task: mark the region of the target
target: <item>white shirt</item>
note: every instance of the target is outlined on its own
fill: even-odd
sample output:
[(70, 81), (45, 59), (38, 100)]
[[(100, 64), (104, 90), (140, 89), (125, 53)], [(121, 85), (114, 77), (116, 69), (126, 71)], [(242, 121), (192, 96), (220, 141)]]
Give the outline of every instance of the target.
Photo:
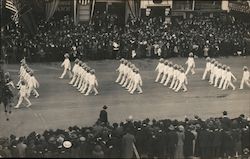
[(227, 71), (226, 75), (226, 79), (227, 81), (231, 81), (231, 78), (235, 78), (233, 79), (236, 80), (235, 76), (229, 71)]
[(74, 65), (72, 70), (75, 75), (79, 66), (78, 64), (74, 64)]
[(20, 96), (24, 97), (25, 95), (26, 97), (27, 92), (27, 88), (26, 85), (20, 85), (20, 92), (19, 90)]
[(168, 65), (164, 65), (164, 74), (168, 74), (169, 66)]
[(62, 64), (61, 66), (64, 66), (65, 69), (69, 69), (70, 70), (71, 68), (71, 64), (69, 59), (67, 57)]
[(164, 64), (162, 63), (158, 63), (157, 67), (156, 67), (155, 71), (159, 71), (157, 72), (162, 73), (164, 72)]
[(249, 80), (250, 75), (249, 71), (243, 71), (243, 74), (242, 79), (245, 80)]
[(227, 71), (226, 70), (222, 70), (222, 79), (226, 79), (226, 77)]
[(139, 73), (136, 73), (134, 79), (135, 84), (137, 84), (142, 85), (142, 81), (141, 77)]
[(209, 62), (206, 63), (206, 68), (208, 71), (211, 70), (211, 63)]
[(194, 58), (192, 57), (188, 57), (187, 61), (186, 62), (187, 65), (190, 66), (194, 66), (195, 65)]
[(88, 80), (90, 85), (96, 85), (94, 84), (98, 85), (97, 84), (96, 76), (94, 74), (89, 74)]
[(187, 80), (185, 73), (181, 73), (181, 71), (178, 77), (178, 81), (179, 79), (180, 83), (182, 83)]
[(174, 71), (173, 67), (169, 67), (168, 72), (168, 76), (173, 76), (174, 72)]
[(28, 84), (29, 88), (36, 88), (40, 85), (39, 84), (38, 82), (34, 76), (30, 76), (29, 81), (28, 79)]
[(218, 68), (217, 69), (215, 73), (216, 77), (220, 78), (222, 75), (222, 69)]

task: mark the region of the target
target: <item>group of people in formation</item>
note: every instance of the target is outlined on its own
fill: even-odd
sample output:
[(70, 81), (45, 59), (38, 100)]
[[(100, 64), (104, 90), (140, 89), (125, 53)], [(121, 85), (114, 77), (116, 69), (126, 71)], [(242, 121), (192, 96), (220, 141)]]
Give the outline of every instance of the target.
[(187, 87), (186, 86), (188, 83), (185, 70), (184, 70), (183, 66), (177, 64), (173, 64), (173, 62), (168, 60), (163, 60), (165, 59), (161, 58), (160, 57), (159, 62), (155, 70), (157, 72), (157, 76), (155, 80), (156, 83), (159, 83), (158, 82), (164, 85), (164, 86), (168, 86), (169, 84), (169, 88), (175, 91), (175, 92), (179, 92), (181, 88), (185, 93), (187, 91)]
[(85, 63), (78, 59), (75, 59), (75, 62), (71, 73), (71, 64), (69, 59), (69, 55), (67, 52), (64, 56), (65, 58), (64, 62), (61, 65), (61, 67), (64, 67), (64, 70), (62, 74), (59, 78), (64, 78), (67, 73), (68, 73), (70, 80), (69, 84), (72, 85), (77, 88), (77, 90), (86, 96), (90, 95), (93, 91), (94, 93), (94, 95), (98, 95), (99, 93), (97, 89), (98, 85), (98, 83), (97, 79), (95, 75), (95, 69), (93, 69), (90, 67)]
[(36, 89), (39, 88), (39, 83), (35, 77), (34, 75), (34, 71), (28, 66), (24, 58), (22, 61), (21, 59), (21, 64), (19, 72), (19, 81), (16, 86), (19, 91), (19, 97), (17, 105), (13, 108), (19, 108), (23, 101), (24, 100), (29, 104), (25, 107), (29, 107), (32, 105), (29, 99), (32, 93), (37, 99), (39, 96), (39, 94)]
[(206, 62), (207, 60), (205, 70), (202, 77), (202, 80), (205, 80), (207, 75), (209, 74), (209, 81), (210, 85), (214, 85), (213, 86), (223, 90), (229, 89), (230, 86), (234, 91), (236, 88), (233, 83), (232, 80), (237, 81), (236, 77), (233, 74), (230, 67), (224, 64), (219, 63), (218, 61), (213, 58), (214, 59), (212, 59), (208, 57), (206, 58)]
[(127, 60), (123, 58), (120, 60), (120, 64), (119, 66), (116, 70), (119, 74), (115, 82), (117, 83), (127, 90), (130, 94), (134, 94), (135, 90), (137, 90), (139, 94), (142, 94), (143, 92), (141, 86), (142, 88), (142, 80), (141, 76), (139, 72), (139, 70), (134, 64)]

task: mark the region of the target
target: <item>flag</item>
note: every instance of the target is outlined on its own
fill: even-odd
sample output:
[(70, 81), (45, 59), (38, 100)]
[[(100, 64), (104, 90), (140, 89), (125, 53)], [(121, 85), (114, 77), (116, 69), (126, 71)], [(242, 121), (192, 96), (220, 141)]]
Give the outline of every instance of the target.
[(8, 8), (13, 14), (11, 17), (12, 20), (17, 24), (19, 19), (18, 14), (18, 10), (16, 6), (16, 5), (13, 0), (6, 0), (5, 6), (7, 10)]
[(5, 5), (6, 9), (8, 9), (15, 13), (15, 15), (18, 11), (13, 1), (14, 0), (6, 0), (6, 4)]
[(88, 5), (90, 2), (90, 0), (79, 0), (79, 2), (78, 0), (79, 4), (84, 5)]

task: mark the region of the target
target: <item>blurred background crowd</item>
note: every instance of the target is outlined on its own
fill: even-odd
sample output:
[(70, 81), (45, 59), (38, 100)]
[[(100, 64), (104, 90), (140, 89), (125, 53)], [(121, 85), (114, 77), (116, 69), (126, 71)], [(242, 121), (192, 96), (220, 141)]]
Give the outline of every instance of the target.
[(25, 56), (28, 60), (33, 62), (48, 61), (57, 61), (62, 59), (65, 52), (69, 52), (73, 57), (77, 57), (81, 59), (89, 59), (93, 60), (104, 59), (114, 59), (124, 57), (128, 59), (132, 58), (132, 52), (134, 52), (136, 58), (154, 58), (161, 57), (165, 58), (172, 57), (186, 57), (191, 50), (196, 56), (201, 57), (211, 56), (212, 57), (220, 56), (243, 55), (249, 55), (250, 51), (247, 45), (247, 40), (250, 36), (250, 24), (237, 19), (228, 14), (224, 15), (210, 16), (198, 15), (185, 19), (177, 18), (168, 23), (160, 17), (153, 17), (135, 18), (129, 17), (126, 24), (122, 26), (118, 24), (118, 16), (110, 14), (103, 12), (97, 12), (91, 23), (80, 23), (75, 26), (72, 16), (67, 15), (60, 19), (52, 18), (48, 21), (41, 19), (38, 25), (36, 35), (27, 34), (22, 27), (14, 24), (11, 25), (1, 33), (4, 38), (9, 39), (9, 43), (3, 42), (1, 50), (4, 54), (9, 62), (17, 62)]

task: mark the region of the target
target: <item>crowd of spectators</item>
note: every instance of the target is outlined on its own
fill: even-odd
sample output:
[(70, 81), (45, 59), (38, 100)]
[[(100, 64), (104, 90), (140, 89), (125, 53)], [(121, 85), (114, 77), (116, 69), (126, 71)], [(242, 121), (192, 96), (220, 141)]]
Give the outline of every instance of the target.
[(223, 112), (223, 117), (212, 117), (204, 121), (196, 115), (191, 119), (186, 118), (182, 121), (166, 119), (164, 120), (147, 119), (140, 121), (134, 121), (132, 115), (124, 122), (111, 124), (102, 122), (99, 120), (91, 127), (82, 127), (74, 126), (67, 129), (47, 130), (40, 134), (32, 131), (28, 136), (17, 137), (13, 134), (8, 138), (1, 138), (0, 143), (0, 157), (33, 157), (40, 158), (44, 157), (81, 158), (136, 158), (136, 154), (143, 158), (192, 158), (192, 156), (200, 157), (205, 159), (220, 158), (228, 158), (233, 157), (245, 159), (249, 157), (250, 142), (250, 132), (249, 128), (250, 124), (249, 118), (246, 118), (243, 114), (236, 118), (231, 119), (227, 116), (227, 112)]
[[(60, 19), (53, 18), (48, 22), (42, 19), (38, 25), (36, 35), (30, 35), (24, 32), (21, 26), (15, 27), (10, 27), (4, 31), (4, 36), (9, 40), (9, 44), (5, 48), (3, 44), (2, 50), (7, 53), (9, 59), (19, 59), (26, 55), (28, 60), (35, 61), (57, 61), (62, 59), (65, 52), (70, 52), (75, 57), (86, 59), (113, 59), (123, 57), (128, 59), (132, 57), (132, 49), (136, 54), (135, 58), (156, 57), (162, 57), (164, 58), (176, 56), (186, 57), (191, 50), (197, 57), (210, 56), (247, 55), (250, 51), (247, 46), (247, 40), (250, 36), (250, 27), (249, 23), (243, 22), (227, 14), (213, 16), (197, 15), (190, 18), (183, 19), (179, 18), (173, 18), (171, 22), (167, 22), (160, 17), (129, 18), (125, 26), (119, 25), (117, 16), (106, 13), (101, 13), (97, 12), (94, 17), (91, 23), (80, 23), (75, 26), (72, 17), (67, 15)], [(114, 43), (118, 44), (116, 47)]]

